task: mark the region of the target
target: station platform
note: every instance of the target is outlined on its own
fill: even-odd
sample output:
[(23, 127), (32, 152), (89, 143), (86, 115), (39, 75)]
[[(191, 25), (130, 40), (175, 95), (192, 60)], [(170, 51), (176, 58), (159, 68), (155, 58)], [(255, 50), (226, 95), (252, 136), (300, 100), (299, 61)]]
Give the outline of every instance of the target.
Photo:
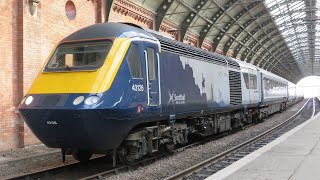
[(270, 143), (236, 162), (226, 168), (207, 178), (207, 180), (216, 180), (220, 179), (231, 180), (298, 180), (304, 179), (313, 180), (320, 180), (320, 113), (314, 116), (314, 117), (298, 126)]

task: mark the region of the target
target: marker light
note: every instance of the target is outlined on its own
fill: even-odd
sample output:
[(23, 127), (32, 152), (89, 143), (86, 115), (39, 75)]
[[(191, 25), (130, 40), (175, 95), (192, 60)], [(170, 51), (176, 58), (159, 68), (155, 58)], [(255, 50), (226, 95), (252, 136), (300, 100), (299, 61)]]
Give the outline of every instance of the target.
[(78, 96), (75, 100), (74, 98), (73, 105), (78, 105), (84, 101), (84, 96)]
[(34, 97), (30, 96), (25, 100), (25, 104), (28, 105), (32, 103), (33, 99), (33, 98)]
[(88, 97), (85, 101), (85, 104), (88, 105), (92, 105), (97, 103), (100, 99), (98, 96), (92, 96)]

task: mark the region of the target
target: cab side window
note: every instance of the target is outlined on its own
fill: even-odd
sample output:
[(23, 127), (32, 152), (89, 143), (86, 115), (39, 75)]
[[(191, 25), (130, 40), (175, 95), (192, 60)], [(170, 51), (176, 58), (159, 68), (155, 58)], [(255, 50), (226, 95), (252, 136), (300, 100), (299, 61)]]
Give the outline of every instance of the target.
[(257, 89), (257, 79), (256, 75), (254, 75), (250, 74), (250, 89)]
[(243, 73), (243, 75), (245, 83), (247, 89), (249, 89), (249, 77), (248, 73)]
[(140, 58), (139, 46), (136, 44), (132, 44), (130, 47), (129, 52), (127, 56), (127, 60), (128, 64), (130, 70), (131, 78), (142, 78), (142, 74)]
[(154, 49), (149, 47), (147, 49), (148, 60), (149, 72), (149, 79), (152, 80), (156, 79), (155, 63), (154, 54)]

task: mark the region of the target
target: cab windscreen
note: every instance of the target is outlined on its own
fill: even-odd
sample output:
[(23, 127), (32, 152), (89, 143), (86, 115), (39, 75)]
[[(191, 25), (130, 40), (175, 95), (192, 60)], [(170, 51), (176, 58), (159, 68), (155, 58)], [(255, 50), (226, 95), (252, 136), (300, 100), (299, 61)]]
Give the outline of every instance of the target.
[(93, 70), (97, 69), (102, 66), (110, 50), (112, 45), (112, 41), (107, 41), (99, 44), (95, 43), (89, 43), (69, 44), (61, 45), (58, 47), (48, 63), (43, 71), (49, 72), (60, 71), (70, 71)]

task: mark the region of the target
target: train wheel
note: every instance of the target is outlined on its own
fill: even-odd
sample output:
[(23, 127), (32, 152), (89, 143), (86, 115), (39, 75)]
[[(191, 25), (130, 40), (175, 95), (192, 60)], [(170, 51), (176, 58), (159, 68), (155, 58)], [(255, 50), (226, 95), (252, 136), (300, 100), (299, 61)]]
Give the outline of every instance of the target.
[(176, 146), (172, 143), (166, 143), (165, 146), (165, 151), (169, 153), (174, 153), (175, 147)]
[(124, 164), (133, 165), (137, 164), (139, 159), (140, 158), (134, 158), (134, 156), (130, 155), (129, 150), (128, 148), (122, 148), (118, 153), (119, 160)]
[(82, 163), (87, 163), (91, 157), (92, 155), (92, 153), (88, 151), (84, 150), (76, 150), (78, 151), (74, 151), (72, 154), (74, 158)]

